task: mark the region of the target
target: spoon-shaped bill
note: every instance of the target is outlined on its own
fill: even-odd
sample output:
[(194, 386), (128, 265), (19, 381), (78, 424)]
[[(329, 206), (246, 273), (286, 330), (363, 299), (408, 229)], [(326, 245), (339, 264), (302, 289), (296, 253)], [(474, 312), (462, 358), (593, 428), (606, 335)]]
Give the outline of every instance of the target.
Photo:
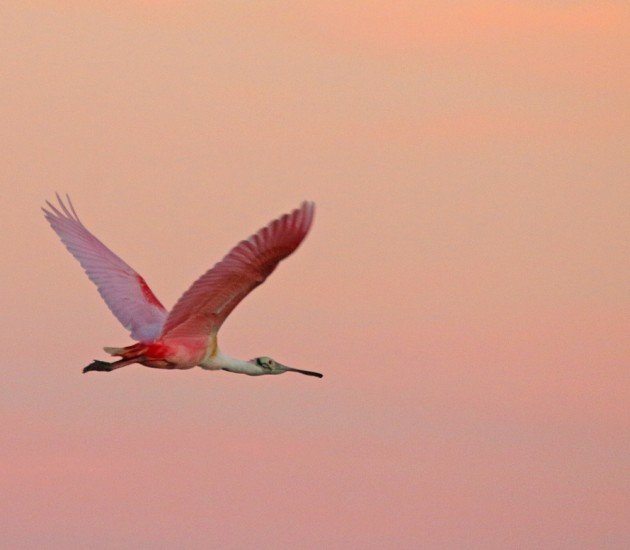
[(323, 374), (317, 372), (293, 368), (282, 365), (283, 366), (281, 368), (285, 371), (295, 372), (300, 373), (305, 375), (314, 376), (319, 378), (323, 378)]

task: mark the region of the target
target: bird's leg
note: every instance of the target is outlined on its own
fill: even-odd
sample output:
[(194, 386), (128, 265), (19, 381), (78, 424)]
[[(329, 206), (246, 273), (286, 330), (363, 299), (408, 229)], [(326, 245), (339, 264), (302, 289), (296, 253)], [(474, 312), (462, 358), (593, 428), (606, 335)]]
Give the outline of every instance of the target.
[(98, 360), (94, 360), (91, 364), (83, 368), (83, 373), (91, 371), (101, 371), (110, 372), (112, 363), (107, 362)]
[(83, 368), (83, 373), (91, 371), (111, 372), (111, 371), (124, 366), (138, 362), (142, 361), (145, 358), (141, 357), (134, 357), (136, 358), (121, 359), (117, 361), (111, 363), (99, 360), (95, 360), (89, 365)]

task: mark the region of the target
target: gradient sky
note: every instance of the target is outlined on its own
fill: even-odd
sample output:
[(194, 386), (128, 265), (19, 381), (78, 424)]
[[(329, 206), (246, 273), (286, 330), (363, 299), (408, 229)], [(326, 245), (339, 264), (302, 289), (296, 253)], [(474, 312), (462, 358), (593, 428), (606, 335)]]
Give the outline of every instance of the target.
[[(0, 217), (2, 383), (0, 387), (0, 545), (9, 548), (628, 548), (630, 544), (630, 312), (630, 202), (629, 171), (630, 8), (626, 1), (317, 2), (22, 0), (0, 5), (0, 167), (4, 214)], [(304, 246), (236, 309), (219, 334), (223, 351), (244, 358), (268, 354), (289, 365), (325, 372), (322, 381), (295, 375), (256, 378), (204, 371), (166, 372), (131, 366), (109, 375), (80, 373), (105, 345), (127, 345), (129, 338), (43, 219), (39, 207), (57, 191), (70, 193), (85, 224), (144, 276), (167, 308), (201, 274), (241, 239), (306, 198), (317, 202), (316, 223)]]

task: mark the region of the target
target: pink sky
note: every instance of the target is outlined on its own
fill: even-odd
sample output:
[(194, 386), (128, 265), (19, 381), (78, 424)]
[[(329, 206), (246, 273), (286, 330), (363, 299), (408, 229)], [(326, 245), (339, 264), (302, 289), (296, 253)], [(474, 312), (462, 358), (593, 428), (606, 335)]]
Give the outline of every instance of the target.
[[(0, 546), (13, 548), (627, 548), (630, 544), (630, 377), (630, 192), (628, 187), (630, 10), (626, 2), (313, 2), (29, 1), (0, 6), (0, 139), (4, 208), (0, 225), (3, 384), (0, 388)], [(236, 242), (306, 198), (317, 202), (316, 222), (304, 246), (236, 309), (219, 334), (222, 350), (239, 358), (270, 355), (293, 366), (325, 372), (323, 380), (292, 376), (254, 378), (206, 371), (164, 372), (134, 366), (108, 375), (80, 373), (105, 345), (127, 345), (130, 339), (47, 225), (38, 208), (57, 191), (69, 192), (85, 224), (143, 275), (166, 307)]]

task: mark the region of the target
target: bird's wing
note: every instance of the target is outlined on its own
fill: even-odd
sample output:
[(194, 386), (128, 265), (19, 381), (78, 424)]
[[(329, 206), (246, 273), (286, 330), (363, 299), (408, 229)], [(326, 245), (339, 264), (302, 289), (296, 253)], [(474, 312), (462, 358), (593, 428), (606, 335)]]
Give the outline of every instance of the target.
[(273, 221), (246, 240), (242, 241), (229, 252), (223, 259), (199, 278), (182, 296), (172, 309), (165, 323), (161, 338), (184, 337), (207, 337), (211, 334), (215, 334), (229, 314), (254, 288), (263, 283), (281, 261), (295, 251), (307, 234), (312, 223), (314, 214), (314, 202), (304, 202), (301, 207)]
[(99, 292), (109, 308), (116, 317), (131, 334), (132, 339), (143, 341), (151, 341), (156, 339), (162, 331), (162, 327), (167, 316), (167, 312), (140, 275), (89, 232), (79, 219), (69, 198), (67, 206), (57, 194), (59, 208), (47, 201), (48, 209), (43, 208), (46, 218), (70, 253), (78, 260), (92, 282), (96, 284)]

